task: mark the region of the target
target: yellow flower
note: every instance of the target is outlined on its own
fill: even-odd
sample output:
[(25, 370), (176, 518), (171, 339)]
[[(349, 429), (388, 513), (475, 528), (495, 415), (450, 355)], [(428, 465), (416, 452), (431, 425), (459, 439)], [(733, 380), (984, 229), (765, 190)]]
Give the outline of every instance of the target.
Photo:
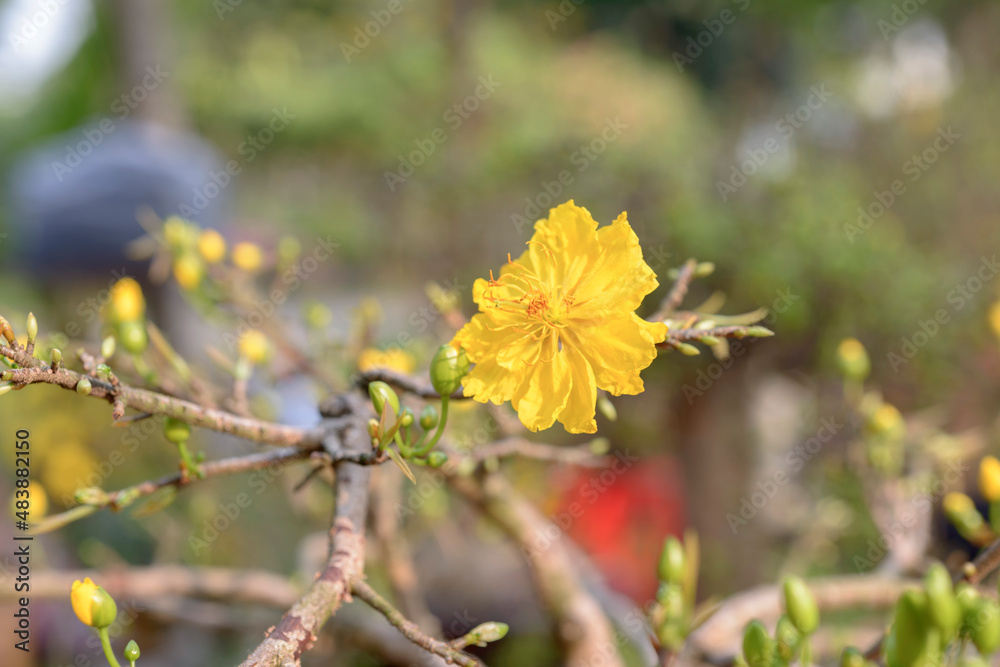
[(140, 285), (132, 278), (126, 277), (119, 280), (112, 286), (110, 301), (114, 319), (122, 321), (137, 320), (143, 316), (145, 308), (145, 303)]
[(990, 306), (988, 313), (988, 321), (991, 329), (995, 336), (1000, 337), (1000, 301), (996, 301)]
[(357, 363), (359, 371), (364, 372), (378, 368), (392, 370), (408, 374), (413, 372), (415, 368), (415, 361), (412, 355), (397, 347), (384, 350), (373, 348), (365, 348), (359, 355)]
[(189, 291), (193, 290), (200, 285), (204, 272), (204, 267), (202, 262), (195, 254), (185, 253), (175, 259), (173, 265), (173, 271), (174, 277), (182, 289)]
[(241, 242), (234, 247), (232, 253), (232, 259), (234, 264), (239, 268), (249, 272), (256, 272), (260, 267), (263, 260), (263, 255), (261, 249), (255, 244), (248, 242)]
[(656, 358), (656, 343), (665, 340), (667, 325), (645, 321), (634, 314), (644, 297), (658, 286), (655, 275), (643, 259), (638, 240), (623, 213), (609, 226), (599, 229), (589, 212), (570, 201), (550, 211), (549, 219), (538, 220), (527, 250), (515, 261), (509, 260), (496, 279), (475, 281), (472, 294), (481, 311), (455, 335), (451, 345), (464, 348), (475, 367), (462, 381), (466, 394), (481, 402), (501, 403), (510, 399), (522, 422), (534, 432), (549, 427), (558, 419), (570, 433), (595, 432), (596, 388), (605, 389), (616, 395), (640, 393), (644, 388), (639, 373)]
[(198, 250), (204, 260), (210, 264), (215, 264), (221, 261), (225, 256), (226, 248), (226, 244), (225, 240), (219, 232), (213, 229), (206, 229), (200, 235), (198, 241)]
[(84, 581), (74, 580), (71, 589), (71, 601), (72, 607), (78, 618), (86, 625), (97, 628), (109, 627), (114, 622), (117, 616), (117, 608), (114, 599), (101, 587), (96, 585), (88, 576)]
[(988, 502), (992, 503), (1000, 501), (1000, 460), (992, 456), (987, 456), (981, 460), (979, 471), (979, 485), (980, 491), (983, 496)]
[(239, 353), (253, 363), (258, 364), (267, 360), (270, 355), (270, 344), (265, 334), (258, 330), (252, 329), (245, 334), (238, 342), (238, 349)]

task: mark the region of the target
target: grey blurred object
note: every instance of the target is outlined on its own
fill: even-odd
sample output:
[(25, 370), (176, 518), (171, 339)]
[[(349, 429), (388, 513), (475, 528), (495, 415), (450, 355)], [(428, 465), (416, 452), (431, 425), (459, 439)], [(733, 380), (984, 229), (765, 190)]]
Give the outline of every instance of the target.
[(70, 130), (15, 163), (8, 188), (12, 239), (17, 249), (13, 258), (23, 270), (45, 283), (107, 272), (109, 267), (130, 267), (134, 276), (144, 264), (128, 262), (125, 253), (126, 244), (144, 233), (136, 217), (145, 208), (162, 217), (183, 213), (201, 224), (218, 227), (228, 207), (228, 194), (224, 188), (216, 188), (217, 195), (210, 199), (201, 195), (223, 162), (215, 149), (197, 136), (148, 121), (101, 119)]

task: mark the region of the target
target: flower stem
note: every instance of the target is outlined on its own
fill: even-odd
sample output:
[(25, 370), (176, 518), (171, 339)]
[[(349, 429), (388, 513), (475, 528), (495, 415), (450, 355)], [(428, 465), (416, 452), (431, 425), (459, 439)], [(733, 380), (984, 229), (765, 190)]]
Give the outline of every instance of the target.
[(111, 648), (107, 625), (106, 627), (98, 628), (98, 632), (106, 659), (107, 659), (111, 667), (120, 667)]
[(447, 421), (448, 417), (449, 396), (444, 394), (441, 398), (441, 413), (438, 425), (434, 435), (428, 442), (418, 449), (415, 449), (414, 456), (424, 456), (433, 449), (440, 439)]

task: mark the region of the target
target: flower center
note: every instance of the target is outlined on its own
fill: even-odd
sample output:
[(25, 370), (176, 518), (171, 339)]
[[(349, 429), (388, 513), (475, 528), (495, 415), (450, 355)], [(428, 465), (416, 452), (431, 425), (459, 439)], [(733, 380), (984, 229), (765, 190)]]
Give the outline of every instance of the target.
[(487, 291), (486, 298), (492, 301), (492, 307), (505, 312), (522, 313), (530, 324), (541, 325), (543, 331), (526, 333), (538, 334), (538, 338), (550, 333), (550, 328), (564, 328), (563, 320), (569, 311), (574, 301), (572, 296), (563, 294), (562, 286), (552, 288), (544, 283), (532, 270), (523, 265), (512, 261), (508, 254), (508, 262), (514, 269), (494, 279), (491, 271), (489, 287), (496, 289), (505, 288), (505, 294), (501, 296), (491, 291)]

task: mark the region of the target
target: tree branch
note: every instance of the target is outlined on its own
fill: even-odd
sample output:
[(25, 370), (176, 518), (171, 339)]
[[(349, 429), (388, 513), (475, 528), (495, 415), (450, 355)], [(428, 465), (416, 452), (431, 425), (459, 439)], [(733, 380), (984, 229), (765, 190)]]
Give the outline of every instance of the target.
[[(266, 638), (241, 665), (241, 667), (286, 667), (300, 665), (300, 656), (313, 645), (318, 631), (343, 602), (350, 600), (351, 582), (362, 575), (364, 566), (365, 530), (371, 468), (346, 461), (335, 463), (336, 479), (336, 508), (330, 534), (331, 548), (326, 566), (306, 592), (268, 633)], [(371, 445), (362, 416), (354, 416), (347, 419), (340, 438), (347, 450), (359, 453), (371, 452)], [(365, 414), (360, 409), (355, 411), (355, 415)], [(352, 405), (360, 407), (359, 400), (355, 400)], [(344, 396), (345, 403), (352, 400)]]
[(449, 662), (453, 662), (466, 667), (481, 667), (481, 663), (454, 648), (448, 644), (424, 634), (416, 624), (408, 620), (385, 599), (361, 579), (355, 579), (352, 583), (352, 592), (386, 617), (388, 621), (402, 633), (407, 639), (428, 651), (444, 658)]
[(276, 446), (301, 446), (306, 447), (317, 445), (322, 441), (323, 429), (307, 429), (242, 417), (221, 410), (204, 407), (189, 401), (147, 390), (135, 388), (122, 384), (116, 386), (94, 377), (88, 376), (63, 368), (56, 370), (27, 355), (23, 350), (0, 345), (0, 354), (18, 363), (23, 368), (13, 371), (12, 384), (22, 386), (38, 383), (46, 383), (56, 385), (68, 390), (74, 390), (81, 379), (86, 376), (93, 386), (88, 396), (113, 403), (118, 400), (128, 407), (151, 414), (168, 416), (193, 425), (241, 437), (253, 441)]

